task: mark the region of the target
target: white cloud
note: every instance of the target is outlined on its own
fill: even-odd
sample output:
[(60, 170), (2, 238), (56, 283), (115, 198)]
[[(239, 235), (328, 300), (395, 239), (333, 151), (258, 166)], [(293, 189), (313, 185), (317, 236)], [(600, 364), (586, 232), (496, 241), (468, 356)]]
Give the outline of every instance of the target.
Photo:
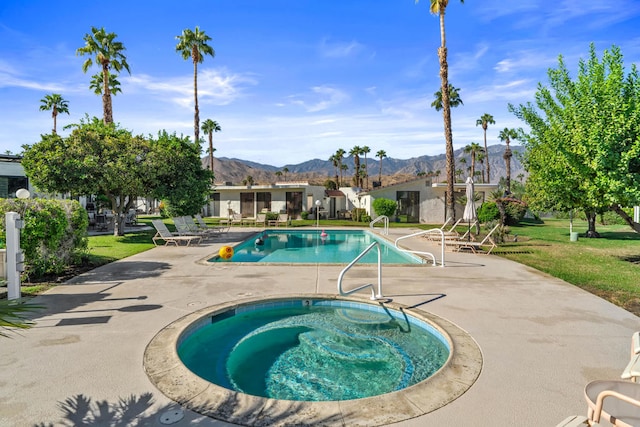
[(319, 47), (321, 56), (329, 58), (343, 58), (353, 56), (358, 54), (364, 50), (364, 46), (356, 41), (344, 42), (332, 42), (324, 38), (321, 42)]
[(311, 87), (312, 94), (298, 95), (290, 96), (291, 104), (301, 106), (308, 112), (317, 112), (325, 110), (338, 105), (349, 99), (349, 95), (339, 89), (326, 85)]

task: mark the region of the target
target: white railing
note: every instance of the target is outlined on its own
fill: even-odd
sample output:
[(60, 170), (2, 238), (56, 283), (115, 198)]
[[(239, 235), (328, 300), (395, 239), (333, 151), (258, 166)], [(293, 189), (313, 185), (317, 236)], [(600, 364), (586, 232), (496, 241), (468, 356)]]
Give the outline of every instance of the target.
[[(382, 268), (380, 243), (376, 242), (373, 242), (365, 249), (350, 263), (342, 270), (338, 278), (337, 286), (339, 294), (342, 296), (346, 296), (368, 287), (371, 287), (371, 300), (375, 300), (384, 298), (382, 294)], [(342, 281), (344, 276), (349, 269), (370, 251), (374, 247), (376, 247), (378, 251), (378, 260), (377, 262), (378, 276), (377, 295), (375, 292), (375, 288), (373, 284), (365, 284), (349, 291), (344, 291), (342, 288)]]
[(381, 221), (384, 221), (384, 224), (383, 233), (381, 234), (388, 235), (389, 227), (389, 219), (387, 216), (383, 215), (378, 217), (370, 222), (370, 228), (374, 230), (374, 224)]
[(405, 252), (419, 255), (423, 255), (431, 257), (434, 266), (438, 265), (437, 264), (435, 256), (431, 252), (416, 251), (405, 249), (398, 246), (398, 242), (401, 240), (417, 236), (421, 236), (426, 234), (439, 233), (441, 234), (441, 267), (445, 267), (445, 235), (442, 229), (436, 228), (438, 229), (431, 229), (418, 232), (408, 235), (399, 237), (395, 241), (395, 247), (399, 250)]

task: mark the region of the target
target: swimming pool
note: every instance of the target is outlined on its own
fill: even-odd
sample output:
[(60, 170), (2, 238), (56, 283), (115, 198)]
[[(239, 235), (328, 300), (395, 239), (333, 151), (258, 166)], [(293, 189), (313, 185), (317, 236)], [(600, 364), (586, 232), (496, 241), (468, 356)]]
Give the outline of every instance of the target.
[(179, 341), (178, 354), (185, 365), (198, 376), (228, 389), (261, 397), (297, 401), (332, 401), (358, 399), (392, 392), (414, 385), (432, 375), (444, 365), (450, 354), (449, 343), (443, 334), (428, 323), (394, 310), (376, 305), (342, 301), (307, 299), (291, 300), (257, 304), (212, 317), (206, 325), (198, 325)]
[[(144, 369), (151, 382), (166, 396), (185, 408), (207, 416), (234, 424), (250, 426), (263, 425), (324, 425), (328, 426), (361, 425), (375, 426), (391, 424), (421, 416), (444, 406), (461, 396), (476, 382), (482, 369), (482, 354), (477, 344), (469, 334), (447, 320), (418, 309), (391, 302), (375, 303), (362, 299), (325, 294), (298, 294), (294, 295), (253, 298), (226, 302), (191, 313), (173, 322), (159, 332), (146, 347), (143, 362)], [(394, 319), (404, 327), (432, 327), (444, 337), (450, 353), (444, 365), (427, 379), (399, 390), (376, 396), (340, 401), (297, 401), (269, 398), (239, 392), (208, 381), (187, 368), (178, 354), (182, 345), (201, 329), (210, 325), (214, 319), (230, 318), (251, 311), (261, 311), (270, 306), (300, 304), (304, 305), (306, 300), (314, 305), (321, 304), (337, 305), (351, 303), (368, 306), (377, 316), (386, 309), (394, 313)], [(226, 344), (217, 341), (208, 347), (210, 353), (220, 352)], [(253, 352), (254, 359), (260, 359), (262, 354)]]
[[(347, 264), (357, 257), (368, 246), (375, 241), (380, 243), (382, 262), (386, 264), (420, 264), (425, 263), (423, 259), (396, 249), (392, 244), (370, 232), (366, 230), (267, 230), (255, 235), (234, 247), (234, 256), (230, 259), (223, 259), (218, 256), (211, 257), (210, 262), (249, 262), (272, 263)], [(366, 254), (359, 262), (363, 263), (377, 263), (377, 252), (373, 250)]]

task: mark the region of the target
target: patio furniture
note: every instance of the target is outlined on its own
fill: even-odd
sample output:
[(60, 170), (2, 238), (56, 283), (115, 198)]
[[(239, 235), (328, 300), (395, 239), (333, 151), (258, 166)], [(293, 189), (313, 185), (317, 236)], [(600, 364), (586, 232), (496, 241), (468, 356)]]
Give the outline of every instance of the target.
[[(280, 213), (278, 216), (277, 220), (275, 220), (275, 226), (277, 227), (281, 225), (286, 226), (288, 225), (288, 214), (286, 213)], [(272, 221), (269, 221), (270, 225)]]
[(588, 418), (590, 422), (599, 423), (602, 418), (614, 426), (631, 427), (640, 425), (640, 384), (634, 382), (621, 380), (598, 380), (588, 383), (585, 387), (584, 393), (588, 406)]
[(153, 225), (156, 230), (156, 234), (152, 239), (153, 243), (157, 246), (157, 240), (162, 240), (165, 242), (165, 246), (171, 243), (176, 244), (174, 245), (179, 246), (180, 242), (185, 242), (187, 247), (193, 242), (198, 242), (195, 244), (200, 244), (202, 237), (193, 235), (187, 236), (183, 236), (177, 235), (171, 232), (166, 226), (162, 220), (156, 219), (151, 221)]
[(108, 223), (107, 216), (104, 214), (96, 214), (95, 219), (95, 230), (102, 231), (107, 231), (108, 229)]
[[(204, 230), (207, 229), (214, 230), (219, 233), (226, 232), (229, 230), (229, 224), (225, 222), (226, 226), (210, 226), (206, 224), (206, 223), (200, 214), (196, 214), (194, 217), (195, 221), (196, 221), (199, 228)], [(222, 221), (219, 222), (222, 223)]]
[(204, 239), (209, 239), (213, 238), (215, 234), (218, 234), (218, 231), (214, 229), (200, 227), (191, 216), (184, 216), (178, 221), (186, 227), (185, 234), (202, 235)]
[(497, 246), (495, 242), (491, 237), (494, 232), (499, 228), (500, 224), (496, 224), (492, 230), (485, 236), (483, 240), (479, 242), (475, 241), (471, 241), (460, 239), (451, 239), (445, 238), (444, 245), (450, 247), (456, 251), (460, 251), (462, 249), (468, 249), (475, 253), (477, 249), (482, 249), (486, 246), (489, 246), (489, 248), (486, 252), (487, 256)]
[(640, 332), (636, 332), (632, 335), (631, 344), (631, 355), (630, 360), (628, 364), (624, 370), (621, 376), (622, 379), (630, 379), (634, 382), (637, 382), (637, 378), (640, 377)]
[(253, 223), (254, 226), (258, 227), (258, 226), (262, 227), (266, 227), (267, 220), (266, 217), (266, 213), (260, 213), (259, 215), (258, 213)]

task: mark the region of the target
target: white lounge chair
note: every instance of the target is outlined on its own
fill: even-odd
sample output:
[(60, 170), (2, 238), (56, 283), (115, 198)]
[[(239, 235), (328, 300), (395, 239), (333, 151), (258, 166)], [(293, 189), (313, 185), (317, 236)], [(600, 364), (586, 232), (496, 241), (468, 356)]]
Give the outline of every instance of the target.
[(469, 249), (475, 254), (477, 249), (483, 249), (483, 247), (488, 246), (489, 248), (486, 252), (487, 256), (497, 246), (491, 236), (500, 226), (499, 222), (480, 242), (460, 239), (445, 239), (445, 246), (451, 247), (454, 251), (459, 251), (464, 248)]
[(588, 417), (590, 422), (599, 423), (602, 418), (614, 426), (628, 427), (640, 426), (640, 384), (635, 382), (620, 380), (597, 380), (589, 383), (585, 386), (584, 394), (588, 405)]
[(193, 242), (198, 242), (195, 244), (200, 244), (202, 237), (193, 235), (189, 236), (183, 236), (177, 235), (171, 232), (166, 226), (162, 220), (157, 219), (151, 221), (153, 225), (156, 230), (156, 234), (152, 239), (153, 243), (157, 246), (157, 240), (163, 240), (167, 246), (170, 242), (178, 246), (181, 242), (185, 242), (187, 247)]
[(288, 214), (286, 213), (280, 213), (278, 216), (278, 218), (275, 223), (275, 226), (281, 226), (279, 225), (287, 226), (288, 224)]
[[(219, 234), (216, 230), (207, 228), (201, 228), (195, 221), (192, 216), (182, 216), (180, 222), (184, 225), (185, 229), (183, 234), (201, 235), (204, 239), (209, 239), (213, 238), (215, 234)], [(179, 232), (181, 230), (177, 227)]]
[(205, 230), (213, 230), (218, 233), (220, 233), (228, 231), (230, 227), (228, 223), (226, 226), (211, 226), (207, 225), (203, 218), (202, 218), (200, 214), (196, 214), (194, 217), (195, 220), (200, 229)]

